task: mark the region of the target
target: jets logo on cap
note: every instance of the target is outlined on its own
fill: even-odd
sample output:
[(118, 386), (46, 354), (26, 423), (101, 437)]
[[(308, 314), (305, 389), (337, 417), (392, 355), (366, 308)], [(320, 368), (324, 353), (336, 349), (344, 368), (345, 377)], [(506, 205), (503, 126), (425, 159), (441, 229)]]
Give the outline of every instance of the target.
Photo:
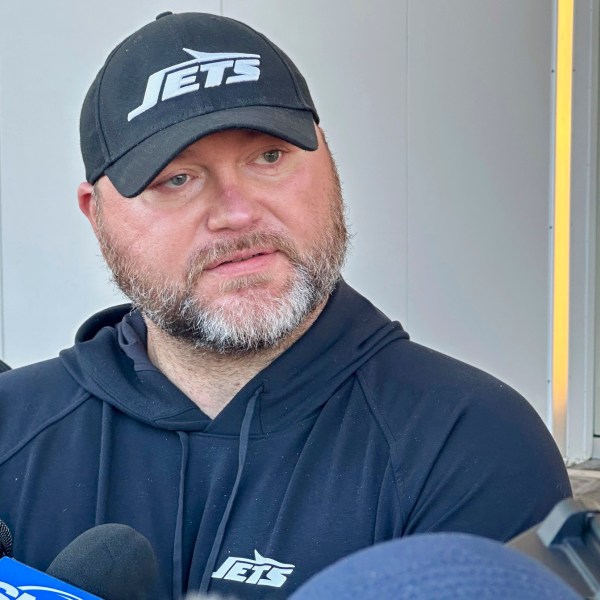
[[(256, 54), (236, 53), (209, 53), (183, 48), (193, 59), (163, 69), (152, 74), (148, 79), (142, 103), (128, 114), (128, 122), (154, 106), (159, 102), (197, 91), (201, 88), (211, 88), (226, 84), (254, 81), (258, 80), (260, 76), (260, 55)], [(199, 73), (206, 73), (203, 83), (199, 80)]]

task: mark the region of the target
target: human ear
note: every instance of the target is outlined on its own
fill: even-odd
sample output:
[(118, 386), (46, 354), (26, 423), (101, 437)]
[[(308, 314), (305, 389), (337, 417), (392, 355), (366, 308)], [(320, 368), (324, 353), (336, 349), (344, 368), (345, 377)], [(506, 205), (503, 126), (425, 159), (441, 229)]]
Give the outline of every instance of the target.
[(97, 225), (96, 214), (97, 216), (97, 200), (93, 185), (86, 181), (81, 183), (78, 187), (77, 194), (78, 198), (79, 208), (89, 221), (94, 231), (96, 231)]

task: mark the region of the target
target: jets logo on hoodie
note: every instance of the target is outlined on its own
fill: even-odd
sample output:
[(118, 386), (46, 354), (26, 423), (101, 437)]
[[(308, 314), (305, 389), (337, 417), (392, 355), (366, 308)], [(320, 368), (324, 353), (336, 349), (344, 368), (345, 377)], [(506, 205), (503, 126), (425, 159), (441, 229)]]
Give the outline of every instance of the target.
[(280, 588), (286, 582), (287, 578), (293, 571), (296, 565), (282, 563), (262, 556), (254, 549), (254, 560), (238, 557), (228, 557), (221, 566), (212, 574), (212, 578), (230, 580), (255, 585), (260, 585)]

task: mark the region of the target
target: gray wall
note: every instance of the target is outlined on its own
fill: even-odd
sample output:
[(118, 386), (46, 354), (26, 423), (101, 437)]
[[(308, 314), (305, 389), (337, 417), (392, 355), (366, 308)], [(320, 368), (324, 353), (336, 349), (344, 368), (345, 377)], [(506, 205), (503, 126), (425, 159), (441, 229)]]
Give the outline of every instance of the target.
[(2, 261), (2, 356), (14, 366), (49, 357), (70, 343), (77, 326), (93, 311), (123, 300), (111, 288), (89, 228), (76, 206), (75, 190), (83, 172), (78, 152), (77, 113), (84, 93), (108, 51), (125, 35), (164, 10), (205, 10), (239, 18), (263, 31), (291, 55), (307, 76), (341, 173), (354, 233), (353, 250), (345, 274), (348, 280), (394, 318), (400, 319), (413, 339), (484, 368), (523, 392), (543, 417), (548, 418), (550, 249), (551, 87), (553, 2), (546, 0), (382, 0), (372, 3), (344, 0), (294, 2), (286, 0), (149, 1), (130, 5), (112, 0), (102, 2), (5, 0), (0, 3), (0, 194)]

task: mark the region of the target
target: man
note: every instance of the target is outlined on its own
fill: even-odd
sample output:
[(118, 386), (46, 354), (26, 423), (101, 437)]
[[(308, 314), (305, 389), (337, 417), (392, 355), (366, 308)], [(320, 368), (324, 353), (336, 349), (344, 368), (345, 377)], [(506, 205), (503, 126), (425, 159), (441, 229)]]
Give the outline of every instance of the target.
[(126, 522), (148, 538), (157, 553), (161, 575), (154, 598), (179, 598), (187, 590), (208, 591), (248, 598), (285, 598), (311, 575), (348, 553), (388, 539), (425, 531), (461, 531), (506, 540), (542, 519), (556, 502), (571, 493), (562, 460), (548, 432), (531, 407), (513, 390), (478, 370), (409, 341), (408, 335), (339, 278), (347, 241), (339, 182), (306, 82), (288, 57), (263, 36), (240, 22), (212, 15), (165, 13), (129, 37), (111, 53), (88, 92), (81, 114), (81, 142), (87, 181), (79, 187), (79, 204), (92, 226), (117, 284), (134, 302), (93, 316), (78, 332), (76, 345), (53, 360), (11, 372), (0, 378), (0, 516), (15, 532), (15, 557), (42, 569), (79, 533), (103, 522)]

